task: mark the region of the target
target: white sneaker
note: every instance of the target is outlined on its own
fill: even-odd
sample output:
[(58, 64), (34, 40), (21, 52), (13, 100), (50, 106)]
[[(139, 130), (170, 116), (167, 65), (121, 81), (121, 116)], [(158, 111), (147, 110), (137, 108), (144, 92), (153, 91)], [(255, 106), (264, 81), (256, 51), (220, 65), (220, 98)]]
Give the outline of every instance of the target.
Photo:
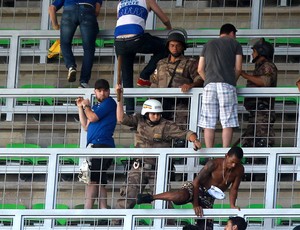
[(79, 87), (77, 88), (90, 88), (90, 86), (86, 83), (80, 83)]
[(87, 159), (85, 159), (82, 163), (82, 164), (79, 169), (79, 173), (78, 175), (79, 181), (81, 181), (87, 184), (90, 184), (91, 180), (91, 169), (90, 171), (91, 166), (91, 162)]
[(67, 77), (68, 81), (68, 82), (72, 82), (76, 81), (76, 72), (77, 72), (75, 67), (70, 67), (68, 71), (68, 79)]

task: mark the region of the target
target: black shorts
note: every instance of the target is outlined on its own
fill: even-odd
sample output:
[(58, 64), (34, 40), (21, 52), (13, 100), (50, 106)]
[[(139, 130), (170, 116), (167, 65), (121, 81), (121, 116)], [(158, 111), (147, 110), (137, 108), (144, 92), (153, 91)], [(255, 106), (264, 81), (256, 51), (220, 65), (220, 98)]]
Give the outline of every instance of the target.
[[(110, 158), (106, 158), (100, 157), (102, 158), (92, 158), (90, 159), (91, 163), (91, 182), (101, 183), (101, 185), (103, 184), (107, 184), (107, 175), (106, 170), (109, 168), (113, 161), (114, 160)], [(97, 145), (92, 145), (92, 148), (110, 148), (112, 147), (104, 144), (95, 144)]]

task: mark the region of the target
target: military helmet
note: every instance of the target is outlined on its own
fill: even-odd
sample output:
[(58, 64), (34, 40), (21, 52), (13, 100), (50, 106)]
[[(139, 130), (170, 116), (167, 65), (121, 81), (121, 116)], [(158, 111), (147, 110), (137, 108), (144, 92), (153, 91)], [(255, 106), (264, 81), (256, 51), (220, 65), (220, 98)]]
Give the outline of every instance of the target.
[(266, 39), (262, 38), (258, 40), (251, 48), (256, 50), (257, 51), (259, 56), (263, 56), (268, 59), (271, 60), (273, 58), (274, 52), (274, 48), (272, 44), (264, 40)]
[(183, 29), (175, 29), (171, 30), (168, 34), (167, 40), (166, 42), (166, 46), (168, 49), (169, 43), (170, 41), (174, 41), (181, 42), (185, 50), (187, 47), (186, 41), (187, 39), (187, 32)]
[(158, 100), (152, 99), (148, 99), (150, 100), (146, 100), (143, 104), (142, 111), (141, 109), (141, 114), (144, 115), (147, 113), (162, 113), (163, 111), (162, 104)]

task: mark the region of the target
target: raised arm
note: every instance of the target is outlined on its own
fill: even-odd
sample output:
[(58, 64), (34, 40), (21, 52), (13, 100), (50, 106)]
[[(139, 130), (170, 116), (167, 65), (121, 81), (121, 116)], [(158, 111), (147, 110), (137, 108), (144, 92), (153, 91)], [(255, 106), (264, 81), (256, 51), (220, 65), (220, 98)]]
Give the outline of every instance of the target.
[(82, 102), (84, 99), (82, 97), (78, 97), (76, 100), (76, 104), (78, 108), (79, 117), (81, 125), (86, 132), (87, 130), (87, 129), (89, 122), (85, 114), (83, 107)]
[(166, 29), (171, 30), (172, 28), (170, 21), (167, 15), (164, 13), (155, 0), (147, 0), (147, 4), (150, 9), (151, 10), (155, 13), (162, 22), (166, 27)]
[(120, 101), (117, 102), (117, 121), (119, 124), (122, 123), (124, 115), (123, 100), (123, 88), (121, 84), (117, 84), (115, 88), (117, 93), (118, 89), (119, 90), (121, 95), (120, 97)]
[(95, 13), (96, 17), (99, 15), (101, 7), (101, 4), (97, 2), (95, 6)]
[(56, 12), (57, 10), (55, 6), (54, 5), (50, 5), (48, 9), (48, 11), (50, 19), (52, 26), (53, 29), (55, 30), (59, 30), (60, 28), (59, 24), (58, 23)]

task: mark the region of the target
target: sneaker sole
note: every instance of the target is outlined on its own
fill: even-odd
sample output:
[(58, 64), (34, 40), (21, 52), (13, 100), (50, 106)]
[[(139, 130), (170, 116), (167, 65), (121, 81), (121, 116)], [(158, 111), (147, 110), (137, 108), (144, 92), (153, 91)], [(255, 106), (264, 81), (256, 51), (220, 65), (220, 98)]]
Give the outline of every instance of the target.
[(68, 82), (75, 82), (76, 80), (76, 72), (74, 71), (75, 72), (71, 72), (70, 75), (69, 74), (67, 80), (68, 78)]
[(142, 87), (150, 87), (150, 85), (144, 85), (137, 83), (137, 86)]

